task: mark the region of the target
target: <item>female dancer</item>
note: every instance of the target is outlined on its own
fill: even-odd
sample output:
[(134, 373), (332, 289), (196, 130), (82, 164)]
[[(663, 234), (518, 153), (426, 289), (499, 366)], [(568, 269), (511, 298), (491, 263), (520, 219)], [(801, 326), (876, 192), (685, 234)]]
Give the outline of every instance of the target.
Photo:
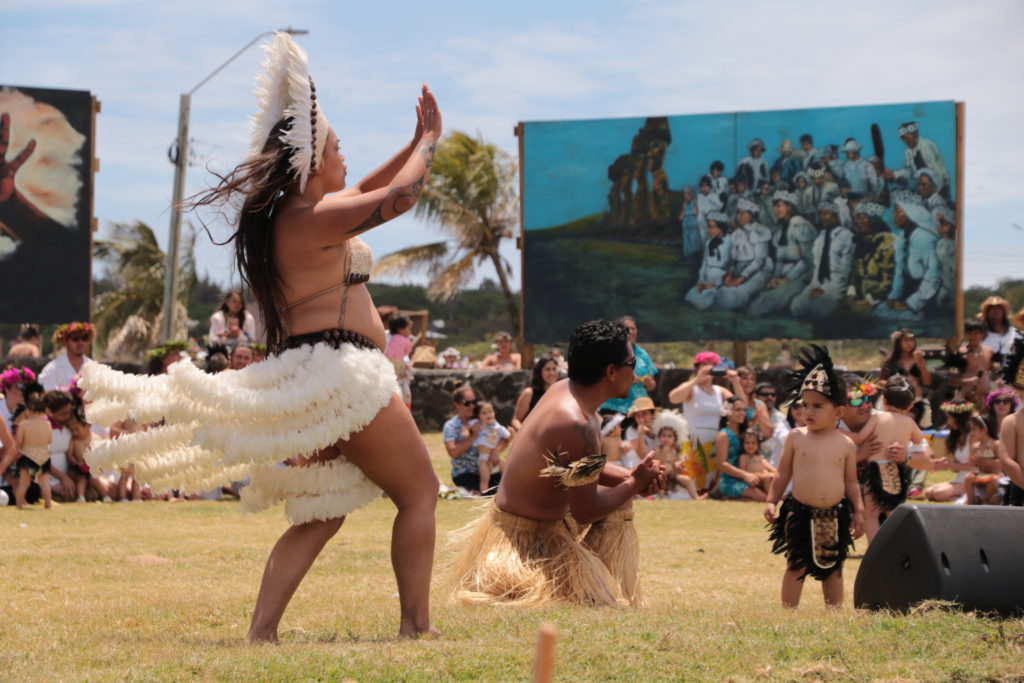
[[(194, 203), (199, 206), (235, 201), (241, 205), (234, 240), (238, 267), (262, 314), (271, 358), (236, 372), (207, 376), (187, 362), (172, 365), (164, 382), (136, 386), (137, 380), (104, 368), (85, 377), (94, 412), (107, 413), (126, 408), (142, 421), (167, 423), (135, 436), (161, 444), (165, 462), (178, 460), (178, 471), (167, 473), (162, 463), (148, 461), (144, 442), (132, 453), (131, 440), (119, 439), (98, 460), (134, 459), (140, 476), (157, 485), (166, 476), (208, 486), (222, 476), (252, 475), (252, 485), (242, 490), (243, 506), (256, 510), (284, 499), (291, 525), (269, 556), (247, 638), (248, 642), (276, 641), (280, 617), (309, 567), (352, 510), (379, 497), (379, 485), (399, 509), (393, 527), (391, 558), (400, 596), (400, 636), (413, 636), (432, 631), (429, 615), (429, 592), (435, 533), (434, 510), (439, 484), (415, 424), (399, 396), (392, 365), (382, 353), (385, 332), (367, 289), (370, 251), (356, 236), (412, 208), (427, 179), (442, 126), (435, 96), (424, 86), (416, 108), (417, 124), (412, 141), (357, 185), (346, 189), (346, 169), (337, 138), (320, 109), (304, 54), (287, 34), (278, 34), (268, 53), (257, 91), (261, 101), (250, 157)], [(146, 403), (131, 404), (138, 393), (150, 394)], [(280, 469), (280, 460), (294, 466)]]

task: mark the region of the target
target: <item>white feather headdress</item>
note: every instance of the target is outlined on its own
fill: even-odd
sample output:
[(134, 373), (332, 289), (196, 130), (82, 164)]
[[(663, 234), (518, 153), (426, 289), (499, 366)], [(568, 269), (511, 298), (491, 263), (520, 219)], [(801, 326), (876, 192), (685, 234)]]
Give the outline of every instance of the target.
[(280, 137), (291, 150), (291, 169), (300, 183), (300, 191), (305, 189), (306, 182), (322, 163), (330, 124), (318, 105), (315, 87), (309, 74), (307, 55), (287, 33), (277, 32), (273, 42), (263, 47), (267, 55), (263, 63), (264, 72), (257, 77), (256, 92), (258, 111), (251, 119), (253, 129), (250, 156), (262, 151), (275, 125), (283, 118), (291, 118), (291, 125)]
[(681, 447), (689, 439), (689, 428), (688, 423), (684, 416), (677, 411), (671, 410), (663, 410), (655, 419), (651, 427), (651, 431), (656, 437), (664, 427), (668, 427), (675, 431), (677, 439), (677, 447)]

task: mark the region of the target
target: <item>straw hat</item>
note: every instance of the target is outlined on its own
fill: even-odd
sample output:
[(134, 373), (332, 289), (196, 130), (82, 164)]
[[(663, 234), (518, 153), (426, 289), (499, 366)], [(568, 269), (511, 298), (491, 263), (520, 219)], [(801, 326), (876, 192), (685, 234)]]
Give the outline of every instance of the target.
[(660, 410), (655, 405), (652, 399), (647, 396), (641, 396), (634, 400), (627, 413), (627, 417), (632, 417), (635, 413), (647, 410), (656, 411)]

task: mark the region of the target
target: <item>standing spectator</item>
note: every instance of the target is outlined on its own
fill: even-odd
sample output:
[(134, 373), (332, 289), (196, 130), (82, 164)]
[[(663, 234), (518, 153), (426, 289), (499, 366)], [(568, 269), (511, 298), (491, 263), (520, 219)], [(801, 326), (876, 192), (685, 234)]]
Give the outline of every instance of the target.
[(25, 495), (31, 482), (36, 479), (41, 490), (46, 510), (52, 508), (52, 497), (49, 474), (51, 467), (50, 444), (51, 430), (46, 418), (43, 396), (40, 392), (35, 391), (25, 395), (25, 414), (19, 422), (15, 437), (17, 449), (20, 455), (17, 461), (17, 467), (19, 471), (18, 483), (14, 493), (17, 507), (22, 509), (26, 504)]
[(690, 427), (690, 434), (695, 446), (702, 443), (707, 450), (715, 441), (725, 400), (733, 395), (729, 390), (713, 384), (712, 370), (722, 361), (719, 355), (710, 351), (703, 351), (694, 357), (694, 372), (690, 379), (670, 391), (668, 398), (671, 403), (682, 404), (684, 415)]
[(803, 165), (800, 160), (795, 156), (792, 141), (788, 139), (783, 139), (778, 149), (780, 156), (772, 165), (771, 170), (773, 174), (778, 173), (780, 180), (788, 186), (792, 185), (796, 175), (802, 171)]
[(559, 379), (560, 373), (557, 361), (551, 356), (543, 356), (536, 361), (532, 372), (530, 384), (521, 391), (517, 400), (514, 411), (514, 416), (511, 422), (511, 427), (514, 433), (521, 428), (523, 422), (546, 391)]
[[(451, 460), (451, 478), (456, 487), (470, 493), (476, 491), (479, 485), (478, 452), (474, 444), (482, 429), (480, 423), (474, 420), (474, 414), (477, 406), (480, 402), (471, 386), (466, 384), (454, 389), (452, 396), (455, 413), (443, 426), (443, 437), (446, 450)], [(492, 473), (490, 482), (492, 487), (496, 487), (500, 481), (501, 473)]]
[(21, 324), (19, 340), (12, 343), (8, 356), (14, 356), (33, 357), (37, 358), (41, 356), (41, 341), (39, 327), (30, 323)]
[(481, 363), (481, 368), (485, 369), (508, 370), (516, 370), (521, 369), (521, 354), (512, 352), (512, 337), (508, 332), (500, 331), (495, 336), (494, 341), (496, 348), (495, 352), (486, 356)]
[(870, 201), (875, 201), (881, 188), (881, 182), (877, 175), (874, 166), (861, 156), (861, 144), (854, 138), (850, 138), (845, 141), (842, 149), (847, 159), (837, 165), (841, 175), (849, 184), (850, 192), (856, 193)]
[[(681, 230), (682, 254), (684, 258), (701, 252), (702, 246), (706, 238), (706, 227), (702, 231), (700, 224), (700, 208), (698, 204), (692, 187), (687, 186), (682, 189), (683, 198), (682, 205), (678, 218)], [(709, 197), (710, 185), (701, 183), (701, 190), (707, 192)]]
[(648, 397), (648, 392), (656, 389), (657, 383), (655, 376), (658, 371), (652, 360), (645, 350), (637, 344), (638, 328), (636, 321), (632, 316), (627, 315), (621, 317), (616, 321), (627, 328), (629, 335), (629, 339), (636, 357), (636, 364), (634, 368), (634, 381), (627, 396), (621, 399), (610, 399), (600, 406), (600, 411), (611, 411), (627, 414), (637, 399), (643, 397)]
[(95, 328), (90, 322), (75, 322), (63, 325), (54, 333), (53, 342), (64, 347), (65, 353), (59, 355), (49, 362), (42, 370), (39, 377), (40, 382), (46, 391), (52, 391), (60, 387), (69, 385), (74, 378), (80, 374), (84, 366), (93, 361), (86, 354), (95, 336)]
[(230, 290), (225, 295), (218, 310), (210, 316), (209, 344), (225, 343), (231, 341), (255, 341), (256, 329), (255, 319), (251, 313), (247, 311), (242, 293), (238, 290)]
[(977, 317), (986, 323), (987, 334), (982, 344), (992, 350), (994, 355), (998, 354), (999, 362), (1009, 352), (1017, 331), (1010, 322), (1010, 303), (1005, 299), (998, 296), (991, 296), (982, 303)]
[(410, 409), (412, 397), (411, 392), (412, 370), (411, 356), (413, 347), (412, 334), (412, 322), (407, 316), (397, 315), (388, 321), (390, 335), (385, 350), (385, 356), (390, 359), (395, 368), (396, 374), (402, 393), (403, 400)]
[(727, 370), (726, 376), (732, 386), (733, 394), (743, 399), (747, 406), (747, 421), (749, 428), (757, 430), (765, 438), (771, 435), (772, 425), (765, 403), (755, 396), (755, 388), (757, 384), (756, 373), (750, 365), (740, 367), (734, 370)]

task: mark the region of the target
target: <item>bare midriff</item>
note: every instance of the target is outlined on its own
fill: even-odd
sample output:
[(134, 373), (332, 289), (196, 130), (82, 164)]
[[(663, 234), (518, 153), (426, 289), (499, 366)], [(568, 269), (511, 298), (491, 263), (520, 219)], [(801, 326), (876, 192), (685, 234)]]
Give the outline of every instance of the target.
[[(347, 287), (339, 287), (289, 309), (283, 315), (289, 335), (299, 335), (339, 327), (339, 313), (347, 290), (344, 317), (340, 326), (369, 338), (382, 350), (385, 344), (385, 330), (365, 284), (354, 284)], [(339, 284), (348, 274), (346, 270), (348, 245), (344, 243), (324, 248), (296, 249), (293, 242), (285, 255), (280, 248), (275, 253), (278, 270), (284, 284), (282, 288), (286, 302), (295, 302)]]

